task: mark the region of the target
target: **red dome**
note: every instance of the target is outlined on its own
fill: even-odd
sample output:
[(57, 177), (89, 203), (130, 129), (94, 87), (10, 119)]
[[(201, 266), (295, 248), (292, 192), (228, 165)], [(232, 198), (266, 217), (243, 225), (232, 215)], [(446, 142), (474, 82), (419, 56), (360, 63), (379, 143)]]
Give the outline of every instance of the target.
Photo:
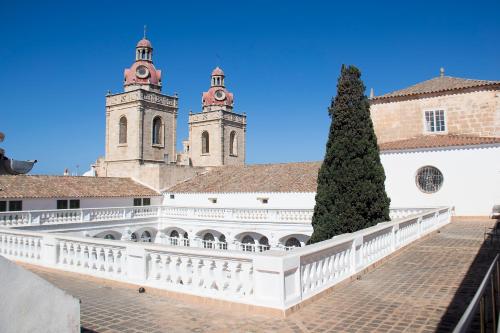
[[(222, 87), (211, 87), (208, 91), (203, 93), (202, 100), (202, 102), (203, 106), (214, 105), (222, 105), (233, 106), (233, 94), (231, 93), (226, 89)], [(221, 100), (217, 100), (215, 97), (215, 93), (219, 90), (222, 90), (225, 94), (225, 99)]]
[(145, 38), (142, 39), (137, 43), (136, 48), (143, 47), (152, 48), (152, 45), (150, 41)]
[(212, 76), (224, 76), (224, 73), (222, 69), (217, 66), (212, 72)]
[[(146, 84), (161, 85), (161, 70), (157, 70), (151, 62), (147, 61), (139, 60), (134, 63), (129, 69), (125, 69), (124, 76), (125, 81), (124, 85), (137, 84)], [(137, 76), (137, 68), (141, 66), (147, 67), (147, 75), (141, 77)]]

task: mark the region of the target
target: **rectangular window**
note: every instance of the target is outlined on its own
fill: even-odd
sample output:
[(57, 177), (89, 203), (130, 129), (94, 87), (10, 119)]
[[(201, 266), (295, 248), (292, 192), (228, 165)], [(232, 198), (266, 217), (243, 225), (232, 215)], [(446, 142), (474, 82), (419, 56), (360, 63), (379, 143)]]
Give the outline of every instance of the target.
[(66, 200), (57, 200), (57, 209), (68, 209), (68, 201)]
[(22, 211), (22, 201), (9, 201), (9, 211)]
[(5, 201), (0, 201), (0, 212), (5, 212), (7, 209), (7, 202)]
[(174, 194), (170, 194), (170, 199), (175, 199), (175, 195)]
[(70, 206), (69, 204), (70, 209), (79, 209), (80, 207), (80, 200), (74, 199), (76, 200), (70, 200)]
[(425, 111), (425, 121), (426, 131), (431, 133), (440, 132), (445, 132), (446, 128), (444, 110), (434, 110), (432, 111)]
[(151, 199), (149, 198), (143, 198), (143, 206), (149, 206), (151, 203)]
[(217, 198), (208, 198), (208, 199), (211, 203), (216, 204), (217, 202)]
[(134, 206), (140, 206), (142, 205), (142, 201), (141, 198), (134, 198), (133, 203)]

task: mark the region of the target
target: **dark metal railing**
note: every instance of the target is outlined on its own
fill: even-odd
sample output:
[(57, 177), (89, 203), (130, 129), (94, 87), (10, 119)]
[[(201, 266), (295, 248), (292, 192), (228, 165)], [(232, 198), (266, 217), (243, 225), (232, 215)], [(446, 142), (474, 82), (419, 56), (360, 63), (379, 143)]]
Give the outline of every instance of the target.
[[(489, 268), (471, 302), (462, 316), (454, 330), (453, 333), (464, 333), (469, 331), (479, 308), (479, 320), (480, 332), (482, 333), (486, 332), (487, 327), (491, 327), (491, 332), (499, 332), (500, 324), (498, 321), (498, 306), (500, 287), (500, 277), (499, 254), (497, 254)], [(491, 326), (489, 325), (489, 317), (491, 320)]]

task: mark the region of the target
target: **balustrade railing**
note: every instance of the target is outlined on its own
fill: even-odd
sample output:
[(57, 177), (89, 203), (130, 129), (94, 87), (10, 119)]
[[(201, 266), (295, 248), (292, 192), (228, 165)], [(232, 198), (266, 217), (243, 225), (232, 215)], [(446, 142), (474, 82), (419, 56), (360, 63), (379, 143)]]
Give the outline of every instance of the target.
[[(55, 210), (43, 210), (0, 212), (0, 226), (6, 226), (10, 227), (31, 225), (88, 222), (96, 222), (116, 220), (124, 220), (159, 217), (181, 219), (221, 220), (222, 221), (250, 222), (302, 223), (307, 224), (311, 223), (314, 209), (264, 209), (242, 208), (214, 208), (192, 207), (146, 206), (137, 206), (135, 207), (113, 207)], [(403, 218), (410, 215), (422, 213), (426, 209), (403, 208), (391, 209), (391, 219)]]
[(162, 206), (138, 206), (136, 207), (117, 207), (95, 208), (73, 209), (49, 210), (16, 211), (8, 212), (0, 212), (0, 226), (4, 226), (11, 227), (33, 225), (50, 224), (57, 224), (87, 222), (98, 222), (114, 220), (143, 219), (141, 218), (159, 217)]
[[(185, 238), (164, 237), (164, 241), (174, 246), (147, 243), (121, 242), (103, 239), (78, 237), (55, 233), (39, 233), (15, 229), (0, 228), (0, 254), (11, 259), (43, 266), (157, 288), (285, 310), (305, 300), (362, 271), (402, 247), (450, 222), (451, 208), (428, 209), (428, 210), (389, 222), (380, 223), (375, 226), (352, 233), (337, 236), (329, 240), (288, 251), (267, 251), (267, 245), (251, 244), (239, 244), (245, 251), (219, 250), (221, 242), (198, 240), (205, 248), (188, 247)], [(140, 211), (149, 217), (155, 210), (144, 209)]]

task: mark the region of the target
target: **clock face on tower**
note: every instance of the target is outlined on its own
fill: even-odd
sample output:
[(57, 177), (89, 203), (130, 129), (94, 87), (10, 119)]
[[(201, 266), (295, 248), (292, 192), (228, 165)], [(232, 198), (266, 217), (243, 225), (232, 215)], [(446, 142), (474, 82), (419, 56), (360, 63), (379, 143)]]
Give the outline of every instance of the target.
[(214, 95), (216, 100), (221, 101), (225, 99), (226, 95), (224, 91), (222, 90), (217, 90)]
[(136, 70), (136, 76), (142, 79), (148, 77), (149, 75), (149, 71), (147, 67), (142, 65), (140, 66), (138, 66)]

